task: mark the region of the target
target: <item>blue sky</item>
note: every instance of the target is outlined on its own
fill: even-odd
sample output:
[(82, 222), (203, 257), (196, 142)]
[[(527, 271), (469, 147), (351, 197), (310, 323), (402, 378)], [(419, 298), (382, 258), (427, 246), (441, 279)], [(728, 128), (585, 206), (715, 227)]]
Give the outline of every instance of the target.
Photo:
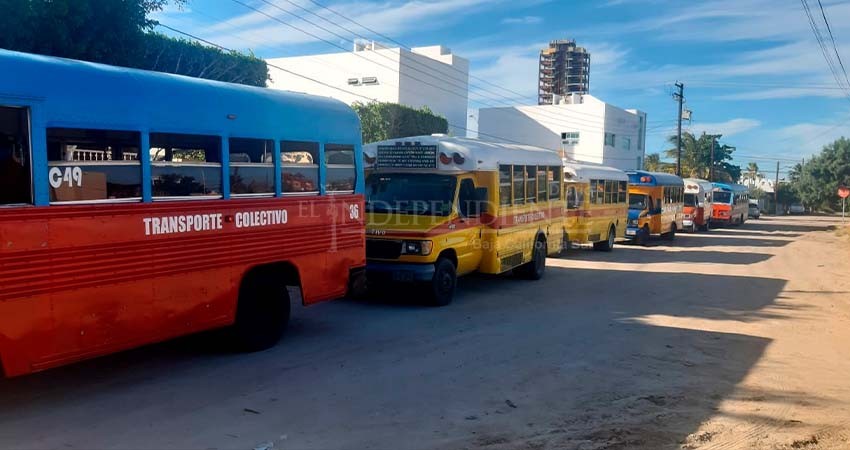
[[(620, 107), (640, 109), (648, 113), (647, 153), (659, 152), (669, 147), (664, 138), (675, 130), (676, 104), (671, 95), (677, 80), (685, 83), (686, 108), (693, 110), (693, 121), (683, 126), (694, 133), (723, 133), (722, 142), (738, 147), (736, 162), (743, 166), (752, 161), (772, 175), (778, 158), (784, 172), (795, 162), (816, 152), (826, 143), (842, 135), (850, 135), (850, 96), (838, 87), (824, 59), (799, 0), (720, 0), (698, 1), (629, 0), (587, 1), (543, 0), (315, 0), (409, 47), (442, 44), (471, 62), (471, 109), (480, 106), (475, 100), (491, 104), (536, 104), (538, 51), (553, 39), (572, 38), (591, 52), (591, 94)], [(372, 33), (332, 15), (310, 0), (269, 0), (276, 8), (261, 0), (192, 0), (181, 10), (170, 8), (156, 16), (160, 22), (230, 48), (249, 49), (262, 58), (337, 52), (339, 48), (286, 25), (291, 24), (348, 50), (355, 34), (383, 40)], [(850, 27), (850, 1), (822, 1), (841, 57), (850, 64)], [(294, 16), (304, 16), (342, 36), (335, 36)], [(809, 0), (812, 12), (825, 30), (816, 0)], [(498, 100), (493, 86), (483, 83), (482, 79), (501, 87)], [(328, 19), (329, 23), (307, 13), (299, 6)], [(252, 6), (277, 20), (247, 8), (239, 2)]]

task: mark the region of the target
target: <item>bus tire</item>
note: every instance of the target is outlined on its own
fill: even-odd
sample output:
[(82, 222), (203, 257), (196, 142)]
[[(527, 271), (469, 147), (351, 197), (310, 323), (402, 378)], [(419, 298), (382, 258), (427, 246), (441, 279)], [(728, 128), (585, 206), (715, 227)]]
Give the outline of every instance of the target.
[(524, 264), (516, 269), (517, 275), (523, 278), (531, 280), (538, 280), (542, 278), (545, 272), (547, 252), (545, 240), (539, 235), (535, 240), (533, 249), (532, 250), (532, 259), (528, 263)]
[(608, 235), (606, 241), (595, 242), (593, 245), (594, 250), (599, 251), (603, 251), (608, 252), (612, 251), (615, 243), (616, 233), (616, 228), (612, 225), (609, 229)]
[(638, 245), (645, 247), (649, 245), (650, 231), (648, 225), (644, 225), (644, 227), (637, 232), (635, 240)]
[(289, 294), (286, 284), (268, 272), (260, 272), (253, 274), (247, 274), (240, 288), (235, 322), (232, 328), (233, 339), (237, 351), (250, 352), (265, 350), (277, 344), (285, 331), (289, 321), (291, 311)]
[(456, 287), (457, 276), (455, 264), (446, 257), (440, 256), (435, 264), (435, 271), (431, 282), (430, 299), (433, 306), (447, 306), (452, 302)]
[(709, 223), (707, 220), (704, 224), (699, 226), (699, 230), (703, 232), (705, 232), (709, 231)]
[(666, 240), (671, 241), (675, 240), (676, 235), (677, 231), (677, 226), (674, 222), (673, 224), (672, 222), (671, 227), (669, 232), (663, 235), (663, 238)]

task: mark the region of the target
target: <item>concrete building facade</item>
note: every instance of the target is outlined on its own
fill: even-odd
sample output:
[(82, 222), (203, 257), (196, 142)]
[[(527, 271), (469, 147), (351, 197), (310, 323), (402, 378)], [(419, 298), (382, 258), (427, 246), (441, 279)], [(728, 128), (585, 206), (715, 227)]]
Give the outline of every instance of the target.
[(539, 63), (538, 104), (543, 105), (552, 105), (555, 96), (567, 96), (574, 93), (585, 94), (589, 92), (590, 76), (589, 72), (590, 62), (590, 55), (585, 48), (577, 46), (574, 40), (557, 40), (551, 42), (547, 48), (541, 50)]
[[(450, 135), (466, 136), (469, 61), (454, 54), (444, 46), (432, 46), (407, 49), (385, 47), (373, 42), (363, 43), (357, 42), (351, 52), (268, 59), (269, 63), (302, 75), (298, 76), (270, 66), (271, 88), (301, 92), (335, 98), (349, 104), (373, 100), (400, 104), (416, 108), (427, 107), (448, 120)], [(312, 78), (322, 83), (309, 80), (304, 77)]]
[(641, 169), (645, 156), (646, 126), (646, 114), (638, 110), (625, 110), (609, 104), (589, 95), (575, 94), (565, 98), (556, 98), (558, 104), (489, 108), (480, 108), (478, 130), (480, 138), (511, 141), (553, 149), (561, 150), (563, 157), (579, 161), (603, 164), (623, 170)]

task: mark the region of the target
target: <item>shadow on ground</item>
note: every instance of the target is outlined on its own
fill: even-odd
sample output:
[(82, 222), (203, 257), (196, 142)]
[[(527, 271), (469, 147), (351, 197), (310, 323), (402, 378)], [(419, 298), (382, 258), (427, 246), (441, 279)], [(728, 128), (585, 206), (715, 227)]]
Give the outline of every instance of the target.
[[(759, 337), (653, 324), (648, 316), (752, 322), (767, 318), (780, 319), (793, 312), (790, 306), (775, 303), (786, 282), (774, 279), (735, 276), (557, 268), (550, 266), (543, 281), (531, 282), (507, 276), (462, 278), (455, 303), (446, 308), (430, 308), (412, 300), (418, 288), (406, 285), (391, 291), (383, 301), (338, 301), (297, 310), (288, 334), (280, 345), (268, 351), (246, 355), (210, 351), (211, 334), (164, 343), (23, 378), (0, 381), (0, 448), (134, 448), (141, 443), (150, 448), (249, 448), (269, 440), (281, 447), (311, 449), (360, 448), (515, 448), (526, 442), (541, 442), (551, 448), (573, 448), (580, 445), (652, 449), (675, 448), (709, 418), (760, 358), (770, 341)], [(618, 249), (627, 260), (632, 252)], [(731, 295), (717, 296), (718, 288)]]

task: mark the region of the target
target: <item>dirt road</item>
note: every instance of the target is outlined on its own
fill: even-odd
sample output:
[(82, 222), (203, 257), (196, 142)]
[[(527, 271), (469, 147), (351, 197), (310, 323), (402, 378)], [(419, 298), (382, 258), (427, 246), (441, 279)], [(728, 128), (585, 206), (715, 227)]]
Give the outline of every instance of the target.
[(0, 381), (0, 449), (251, 449), (394, 449), (850, 449), (850, 239), (827, 228), (839, 223), (829, 218), (798, 217), (753, 221), (741, 227), (678, 237), (674, 243), (658, 243), (648, 248), (618, 246), (612, 254), (573, 250), (560, 259), (550, 259), (544, 281), (532, 282), (505, 277), (473, 277), (461, 281), (455, 304), (437, 310), (408, 301), (409, 292), (401, 291), (391, 299), (367, 302), (338, 301), (296, 311), (286, 340), (273, 350), (249, 355), (222, 354), (209, 349), (203, 337), (162, 344), (24, 378)]

